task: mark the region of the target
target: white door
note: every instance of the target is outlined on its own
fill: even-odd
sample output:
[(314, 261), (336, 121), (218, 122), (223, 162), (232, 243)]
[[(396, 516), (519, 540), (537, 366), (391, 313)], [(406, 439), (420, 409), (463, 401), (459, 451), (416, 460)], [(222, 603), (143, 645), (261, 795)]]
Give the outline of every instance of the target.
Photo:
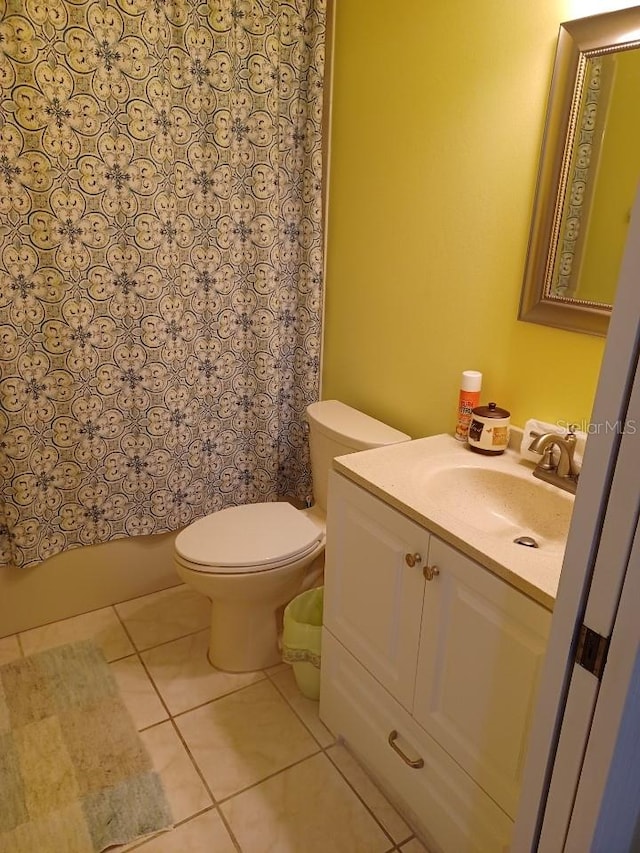
[[(640, 504), (640, 374), (637, 361), (640, 350), (640, 192), (634, 207), (597, 393), (555, 610), (531, 739), (512, 852), (537, 851), (580, 853), (593, 849), (596, 827), (602, 804), (607, 798), (607, 776), (614, 752), (623, 701), (632, 682), (639, 628), (635, 627), (635, 644), (615, 618), (638, 604), (629, 598), (636, 582), (635, 575), (625, 578), (627, 571), (640, 572), (639, 560), (630, 560)], [(612, 642), (602, 681), (574, 660), (582, 625)], [(609, 846), (601, 834), (599, 853), (627, 853)], [(607, 826), (600, 823), (598, 831), (606, 835)], [(626, 643), (613, 641), (625, 633)]]
[(565, 849), (577, 853), (589, 849), (606, 853), (624, 853), (640, 849), (639, 825), (640, 807), (640, 624), (637, 605), (640, 601), (640, 531), (637, 530), (612, 634), (608, 657), (597, 701), (569, 828)]

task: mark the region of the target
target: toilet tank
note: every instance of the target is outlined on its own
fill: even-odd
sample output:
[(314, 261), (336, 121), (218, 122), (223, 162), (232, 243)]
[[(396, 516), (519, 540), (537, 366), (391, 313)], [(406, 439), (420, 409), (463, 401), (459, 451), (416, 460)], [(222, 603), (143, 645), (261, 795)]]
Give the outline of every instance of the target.
[(316, 505), (326, 512), (328, 476), (334, 457), (354, 452), (411, 440), (409, 436), (359, 411), (336, 400), (327, 400), (310, 404), (307, 408), (307, 417), (309, 425), (309, 438), (314, 500)]

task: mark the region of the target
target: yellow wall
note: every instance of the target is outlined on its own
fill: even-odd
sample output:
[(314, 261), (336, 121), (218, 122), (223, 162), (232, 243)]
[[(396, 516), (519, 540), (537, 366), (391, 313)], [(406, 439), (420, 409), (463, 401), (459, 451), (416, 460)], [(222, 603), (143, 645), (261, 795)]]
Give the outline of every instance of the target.
[(331, 144), (323, 398), (338, 398), (417, 436), (453, 430), (460, 372), (468, 368), (484, 372), (482, 402), (493, 400), (512, 411), (512, 422), (522, 425), (528, 417), (579, 422), (589, 419), (604, 343), (603, 339), (520, 322), (517, 315), (549, 85), (560, 22), (623, 7), (625, 3), (548, 0), (523, 3), (510, 0), (448, 0), (444, 2), (369, 0), (336, 0), (333, 117)]

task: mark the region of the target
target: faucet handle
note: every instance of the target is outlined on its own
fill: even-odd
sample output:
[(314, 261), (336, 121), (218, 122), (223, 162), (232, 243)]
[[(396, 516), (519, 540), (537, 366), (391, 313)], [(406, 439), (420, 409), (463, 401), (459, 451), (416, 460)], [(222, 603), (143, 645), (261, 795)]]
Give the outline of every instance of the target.
[(576, 424), (570, 424), (565, 438), (571, 445), (575, 445), (577, 442), (576, 429), (577, 431), (578, 425)]

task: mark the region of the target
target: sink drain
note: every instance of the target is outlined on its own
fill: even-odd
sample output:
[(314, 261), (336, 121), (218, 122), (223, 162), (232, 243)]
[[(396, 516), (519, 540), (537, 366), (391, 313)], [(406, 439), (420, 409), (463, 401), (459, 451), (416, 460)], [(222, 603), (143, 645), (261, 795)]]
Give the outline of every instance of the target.
[(539, 546), (536, 540), (529, 536), (520, 536), (513, 539), (514, 543), (527, 547), (534, 548), (538, 548)]

